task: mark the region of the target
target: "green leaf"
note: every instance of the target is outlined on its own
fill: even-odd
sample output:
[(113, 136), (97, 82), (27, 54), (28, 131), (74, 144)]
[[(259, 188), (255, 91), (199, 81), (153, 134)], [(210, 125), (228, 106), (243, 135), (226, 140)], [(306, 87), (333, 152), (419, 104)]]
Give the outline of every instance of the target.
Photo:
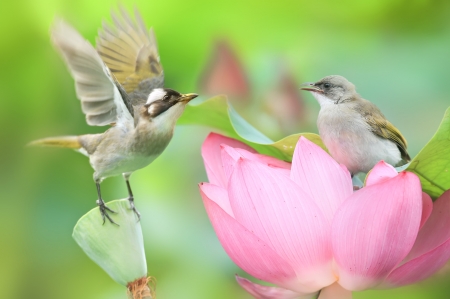
[(225, 96), (216, 96), (196, 105), (188, 105), (185, 111), (178, 121), (178, 124), (202, 125), (211, 127), (216, 129), (228, 136), (239, 140), (249, 145), (259, 152), (268, 155), (287, 161), (291, 161), (295, 146), (300, 136), (303, 136), (326, 150), (320, 138), (317, 134), (309, 133), (305, 133), (293, 134), (275, 142), (269, 138), (252, 126), (236, 112), (230, 104)]
[(78, 244), (90, 258), (104, 270), (117, 282), (125, 286), (129, 283), (134, 281), (147, 275), (147, 269), (141, 227), (136, 216), (129, 208), (129, 203), (127, 199), (110, 201), (107, 206), (117, 214), (110, 213), (110, 215), (119, 226), (106, 221), (104, 225), (98, 208), (95, 208), (80, 218), (73, 231), (73, 237)]
[(450, 188), (450, 108), (448, 108), (445, 113), (444, 117), (437, 131), (430, 141), (427, 144), (411, 162), (409, 166), (406, 170), (417, 174), (421, 181), (423, 191), (429, 194), (434, 199), (438, 198), (442, 193)]

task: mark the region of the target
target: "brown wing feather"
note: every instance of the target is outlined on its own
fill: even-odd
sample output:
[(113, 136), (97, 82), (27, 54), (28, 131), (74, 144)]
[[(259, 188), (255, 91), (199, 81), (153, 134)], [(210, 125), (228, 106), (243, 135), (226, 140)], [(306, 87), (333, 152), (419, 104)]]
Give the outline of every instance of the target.
[(364, 100), (371, 105), (371, 109), (368, 111), (360, 111), (365, 118), (367, 122), (370, 126), (372, 130), (372, 132), (381, 137), (390, 140), (396, 144), (401, 154), (402, 159), (406, 161), (410, 161), (410, 157), (407, 151), (407, 141), (400, 132), (393, 124), (388, 121), (379, 109), (375, 105), (368, 101)]
[(120, 101), (125, 100), (118, 97), (115, 89), (115, 85), (104, 63), (92, 45), (87, 41), (73, 28), (62, 20), (56, 22), (52, 30), (52, 40), (55, 47), (61, 54), (69, 69), (75, 81), (77, 97), (81, 100), (82, 110), (86, 116), (86, 120), (89, 125), (100, 126), (108, 125), (113, 122), (127, 122), (132, 121), (130, 113), (134, 111), (128, 107), (124, 108)]
[(134, 106), (144, 104), (151, 90), (163, 86), (164, 80), (163, 70), (157, 49), (156, 40), (152, 29), (147, 30), (141, 17), (137, 10), (135, 10), (135, 17), (136, 21), (135, 23), (125, 10), (121, 8), (121, 18), (112, 12), (113, 26), (104, 23), (97, 40), (97, 50), (102, 59), (123, 89), (129, 95), (129, 99)]

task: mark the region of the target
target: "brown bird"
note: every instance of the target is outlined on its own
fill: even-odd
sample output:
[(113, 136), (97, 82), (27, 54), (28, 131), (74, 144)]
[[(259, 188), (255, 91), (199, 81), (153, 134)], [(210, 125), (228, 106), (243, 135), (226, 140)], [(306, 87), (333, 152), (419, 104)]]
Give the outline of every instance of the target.
[(100, 134), (93, 134), (47, 138), (31, 142), (35, 145), (55, 146), (74, 149), (88, 156), (94, 171), (94, 180), (96, 184), (98, 196), (97, 204), (104, 222), (106, 217), (111, 223), (115, 223), (107, 213), (113, 211), (107, 207), (101, 195), (100, 184), (107, 177), (122, 174), (126, 182), (131, 208), (140, 220), (140, 215), (134, 206), (134, 199), (129, 180), (130, 175), (135, 171), (148, 165), (162, 153), (171, 140), (177, 119), (181, 116), (187, 103), (198, 95), (194, 94), (181, 94), (175, 90), (164, 88), (164, 76), (153, 30), (148, 31), (138, 12), (134, 11), (136, 22), (122, 9), (122, 18), (112, 13), (114, 27), (104, 23), (97, 40), (97, 50), (74, 29), (62, 21), (57, 22), (52, 31), (52, 41), (64, 59), (75, 81), (76, 92), (89, 125), (97, 126), (112, 125), (108, 130)]
[(372, 103), (364, 99), (357, 93), (354, 85), (342, 76), (333, 75), (324, 78), (314, 83), (304, 83), (301, 88), (311, 92), (321, 106), (317, 122), (320, 136), (331, 155), (337, 162), (344, 164), (353, 175), (359, 172), (368, 172), (377, 163), (382, 160), (394, 166), (400, 166), (411, 160), (407, 150), (407, 144), (406, 140), (397, 128), (389, 122), (378, 108)]

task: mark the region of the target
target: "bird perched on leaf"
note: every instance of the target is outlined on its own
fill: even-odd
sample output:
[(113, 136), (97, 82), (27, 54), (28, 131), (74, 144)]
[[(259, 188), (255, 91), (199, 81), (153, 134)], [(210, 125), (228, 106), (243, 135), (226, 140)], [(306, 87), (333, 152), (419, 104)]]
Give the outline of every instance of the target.
[(122, 9), (121, 18), (112, 12), (114, 27), (105, 23), (97, 38), (97, 50), (74, 29), (63, 21), (58, 21), (52, 30), (52, 41), (66, 63), (75, 81), (76, 92), (89, 125), (96, 126), (112, 125), (105, 133), (47, 138), (31, 142), (35, 145), (53, 146), (74, 149), (88, 156), (94, 171), (94, 178), (98, 194), (97, 204), (105, 223), (105, 216), (111, 223), (115, 223), (107, 212), (115, 213), (107, 207), (101, 195), (100, 184), (102, 180), (108, 177), (122, 174), (126, 182), (131, 209), (141, 218), (135, 207), (133, 195), (129, 181), (131, 173), (148, 165), (162, 153), (172, 138), (175, 125), (188, 102), (198, 96), (194, 94), (181, 94), (173, 89), (163, 88), (164, 76), (153, 29), (147, 30), (138, 12), (135, 10), (135, 21)]
[(371, 102), (362, 98), (356, 91), (355, 86), (342, 76), (332, 75), (324, 78), (314, 83), (304, 83), (301, 88), (311, 92), (321, 106), (317, 122), (319, 133), (325, 145), (334, 159), (338, 162), (345, 165), (352, 175), (361, 172), (368, 172), (378, 162), (382, 160), (394, 166), (400, 166), (410, 161), (410, 157), (407, 151), (407, 142), (398, 129), (388, 121), (379, 109)]

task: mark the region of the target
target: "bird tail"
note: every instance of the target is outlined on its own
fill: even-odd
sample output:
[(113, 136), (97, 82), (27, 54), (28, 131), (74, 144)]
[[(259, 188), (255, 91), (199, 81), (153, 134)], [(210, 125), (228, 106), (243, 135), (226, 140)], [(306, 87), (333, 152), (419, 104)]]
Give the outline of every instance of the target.
[(30, 146), (38, 146), (57, 147), (64, 148), (77, 149), (81, 149), (82, 147), (78, 136), (60, 136), (58, 137), (53, 137), (45, 138), (33, 141), (28, 144)]

